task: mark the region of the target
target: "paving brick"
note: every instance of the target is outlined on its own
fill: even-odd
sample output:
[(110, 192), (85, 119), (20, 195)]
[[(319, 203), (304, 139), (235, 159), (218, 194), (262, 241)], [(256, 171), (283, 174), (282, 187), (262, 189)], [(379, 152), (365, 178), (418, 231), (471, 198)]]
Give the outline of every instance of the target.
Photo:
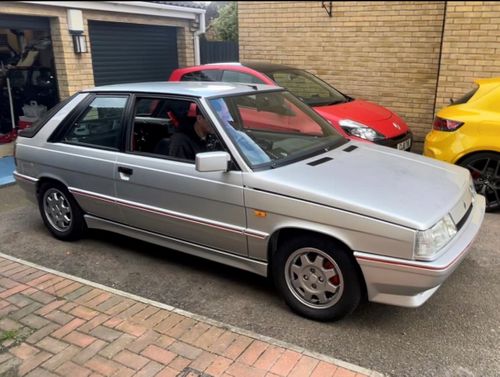
[[(229, 375), (241, 377), (264, 377), (266, 373), (266, 371), (258, 369), (247, 364), (242, 363), (238, 362), (234, 362), (227, 370), (227, 372)], [(309, 377), (306, 375), (302, 376), (305, 377)]]
[(63, 376), (80, 377), (87, 377), (92, 373), (90, 369), (84, 368), (70, 361), (67, 361), (58, 368), (56, 370), (57, 373)]
[(130, 377), (134, 375), (136, 371), (130, 368), (120, 365), (118, 369), (114, 374), (113, 377)]
[(55, 300), (39, 309), (36, 313), (37, 314), (41, 316), (44, 316), (48, 314), (54, 310), (58, 308), (66, 303), (66, 301), (62, 300)]
[(0, 299), (5, 299), (9, 297), (25, 290), (30, 287), (26, 286), (28, 285), (21, 284), (5, 290), (0, 293)]
[[(167, 367), (165, 367), (162, 371), (155, 376), (156, 377), (177, 377), (179, 372), (171, 368)], [(188, 376), (191, 377), (193, 376)]]
[(80, 297), (86, 294), (93, 289), (89, 286), (83, 286), (63, 296), (68, 300), (71, 301), (75, 300)]
[(153, 306), (149, 306), (144, 309), (136, 314), (131, 318), (133, 322), (137, 322), (141, 323), (147, 319), (148, 318), (160, 311), (160, 309)]
[(131, 351), (132, 352), (139, 353), (143, 351), (147, 346), (155, 342), (156, 338), (157, 340), (159, 336), (159, 334), (152, 330), (149, 330), (136, 340), (127, 346), (127, 349)]
[(227, 370), (232, 363), (233, 361), (230, 359), (226, 358), (222, 356), (217, 356), (215, 360), (212, 363), (205, 371), (207, 374), (215, 376), (220, 376), (223, 372)]
[(356, 376), (356, 372), (351, 371), (341, 367), (338, 367), (334, 375), (334, 377), (354, 377)]
[(59, 310), (55, 310), (50, 313), (44, 317), (51, 321), (63, 326), (70, 322), (70, 321), (74, 319), (74, 317), (70, 315)]
[(333, 377), (337, 369), (337, 366), (333, 365), (333, 364), (322, 361), (320, 361), (316, 367), (311, 375), (311, 377)]
[(126, 299), (122, 298), (124, 297), (113, 295), (105, 301), (96, 306), (96, 309), (99, 311), (104, 312), (109, 309), (122, 302)]
[(102, 290), (95, 288), (92, 289), (86, 293), (75, 299), (73, 301), (79, 304), (83, 304), (91, 300), (99, 295), (103, 293)]
[(116, 316), (123, 312), (134, 305), (135, 304), (132, 300), (128, 299), (124, 299), (124, 300), (106, 310), (105, 309), (105, 313), (111, 316)]
[(63, 297), (70, 294), (70, 293), (74, 292), (81, 287), (83, 285), (77, 282), (72, 282), (71, 284), (61, 289), (56, 290), (56, 295), (62, 297)]
[(170, 315), (155, 326), (154, 327), (153, 329), (158, 332), (165, 334), (173, 327), (182, 321), (184, 317), (175, 313), (170, 313)]
[(166, 310), (161, 310), (156, 313), (152, 315), (148, 318), (141, 323), (146, 327), (154, 328), (152, 327), (154, 327), (169, 316), (170, 312)]
[(251, 343), (253, 340), (250, 338), (245, 336), (239, 335), (231, 344), (222, 354), (222, 355), (226, 357), (234, 360), (238, 358), (246, 349)]
[(73, 280), (65, 279), (53, 285), (53, 289), (56, 294), (59, 295), (58, 291), (59, 292), (62, 289), (71, 285), (75, 282), (71, 281)]
[(160, 335), (154, 342), (154, 344), (158, 346), (163, 348), (167, 348), (176, 341), (176, 339), (165, 335)]
[(280, 375), (286, 376), (294, 367), (302, 355), (294, 351), (289, 350), (285, 350), (285, 351), (280, 357), (270, 370), (270, 372)]
[(93, 357), (101, 350), (109, 344), (101, 340), (98, 339), (95, 341), (87, 347), (76, 354), (72, 359), (72, 361), (82, 365), (86, 363), (87, 361)]
[(46, 292), (40, 291), (36, 291), (29, 295), (29, 297), (43, 304), (48, 304), (53, 301), (57, 299), (57, 297)]
[(35, 270), (32, 274), (25, 276), (24, 277), (19, 279), (19, 282), (26, 284), (44, 275), (46, 275), (46, 272), (42, 270)]
[(195, 326), (198, 321), (196, 321), (190, 318), (184, 317), (182, 321), (177, 324), (171, 328), (170, 328), (166, 334), (167, 335), (174, 338), (178, 338), (182, 337), (182, 335), (194, 326)]
[(25, 279), (35, 273), (39, 271), (38, 270), (30, 267), (26, 269), (15, 274), (10, 276), (11, 279), (17, 281), (22, 282), (21, 280)]
[(113, 359), (118, 362), (124, 365), (137, 371), (144, 367), (150, 360), (147, 358), (136, 354), (126, 350), (125, 350), (118, 353)]
[(44, 362), (52, 356), (53, 355), (49, 353), (44, 351), (40, 351), (35, 355), (25, 360), (24, 361), (19, 367), (18, 372), (19, 376), (24, 376)]
[(18, 370), (18, 366), (21, 364), (21, 360), (20, 360), (16, 358), (12, 358), (0, 364), (0, 376), (16, 376), (18, 375), (17, 370)]
[(267, 348), (269, 346), (265, 343), (257, 340), (254, 340), (247, 348), (239, 357), (236, 361), (249, 365), (253, 365), (261, 355)]
[(54, 371), (60, 366), (66, 362), (71, 360), (81, 349), (73, 345), (70, 345), (62, 351), (60, 353), (56, 354), (44, 363), (43, 362), (42, 367), (51, 371)]
[(12, 331), (17, 330), (23, 327), (22, 324), (16, 321), (14, 321), (8, 318), (3, 318), (1, 319), (0, 320), (0, 330), (7, 331)]
[(57, 354), (61, 352), (69, 346), (68, 344), (59, 340), (55, 339), (51, 337), (46, 337), (37, 343), (36, 342), (36, 346), (41, 349), (49, 352), (53, 354)]
[(104, 340), (108, 342), (111, 342), (119, 338), (122, 334), (121, 332), (114, 330), (104, 326), (97, 326), (96, 328), (91, 331), (90, 332), (91, 335), (97, 338)]
[(125, 310), (119, 313), (119, 317), (126, 319), (127, 319), (131, 317), (144, 309), (147, 305), (142, 303), (136, 302)]
[(27, 282), (26, 284), (30, 286), (36, 287), (37, 285), (49, 280), (53, 278), (54, 276), (53, 274), (49, 274), (45, 273), (43, 275), (32, 280)]
[(31, 268), (23, 265), (19, 265), (15, 267), (3, 272), (2, 275), (7, 277), (11, 277), (14, 275), (15, 275), (20, 272), (24, 272), (30, 269)]
[(310, 376), (310, 375), (314, 370), (319, 363), (319, 361), (310, 357), (306, 356), (302, 356), (297, 363), (294, 368), (288, 375), (288, 377), (297, 377)]
[(116, 317), (112, 317), (104, 323), (104, 326), (112, 328), (114, 328), (123, 322), (125, 320), (122, 318)]
[(183, 334), (180, 340), (186, 343), (192, 344), (211, 328), (211, 326), (207, 324), (202, 322), (201, 322), (196, 323), (196, 324)]
[(180, 372), (184, 369), (190, 364), (192, 360), (181, 356), (177, 356), (168, 366), (169, 367), (179, 372)]
[(32, 313), (39, 309), (42, 305), (40, 303), (34, 302), (33, 303), (25, 307), (14, 312), (9, 314), (9, 317), (15, 319), (19, 320)]
[(189, 367), (196, 370), (203, 371), (206, 369), (213, 363), (217, 356), (209, 352), (203, 351), (196, 359), (192, 361)]
[(208, 351), (210, 351), (217, 354), (222, 354), (235, 340), (238, 336), (239, 335), (230, 331), (224, 331), (219, 337), (212, 345), (208, 347)]
[(24, 325), (37, 330), (45, 326), (51, 322), (44, 318), (34, 314), (30, 314), (20, 319), (20, 322)]
[(113, 342), (109, 344), (109, 345), (99, 352), (99, 355), (104, 356), (102, 357), (110, 358), (114, 357), (117, 353), (124, 349), (129, 344), (136, 339), (132, 336), (128, 334), (123, 334), (122, 336)]
[(76, 306), (79, 306), (73, 302), (67, 301), (67, 303), (60, 307), (60, 310), (66, 313), (70, 313)]
[(79, 330), (83, 332), (90, 332), (97, 327), (109, 320), (109, 316), (105, 314), (100, 314), (80, 327)]
[(116, 327), (116, 329), (137, 337), (139, 337), (143, 335), (147, 330), (146, 328), (140, 325), (135, 324), (126, 320), (120, 324)]
[(37, 367), (27, 374), (26, 377), (59, 377), (59, 376), (55, 374), (40, 367)]
[(70, 311), (69, 313), (74, 316), (87, 320), (87, 321), (92, 319), (98, 315), (99, 313), (96, 311), (87, 307), (79, 305)]
[(271, 369), (271, 368), (276, 362), (284, 351), (282, 347), (270, 346), (259, 357), (254, 364), (254, 366), (260, 369), (267, 370)]
[(212, 345), (216, 343), (219, 338), (225, 331), (224, 329), (217, 327), (211, 326), (208, 331), (207, 331), (191, 344), (202, 349), (208, 350)]
[(172, 352), (173, 352), (188, 359), (193, 360), (200, 356), (201, 355), (203, 351), (200, 349), (179, 341), (176, 341), (170, 345), (168, 349)]
[(59, 276), (54, 276), (53, 278), (42, 283), (38, 284), (37, 284), (36, 288), (48, 292), (49, 294), (53, 294), (54, 293), (53, 286), (59, 282), (64, 280), (65, 279)]
[(136, 377), (151, 377), (156, 376), (158, 372), (164, 368), (164, 366), (163, 365), (153, 361), (150, 361), (147, 365), (142, 368), (136, 375)]
[(120, 368), (119, 364), (111, 360), (106, 359), (97, 355), (86, 362), (84, 366), (89, 368), (105, 376), (111, 376)]
[(54, 332), (52, 334), (53, 337), (58, 338), (62, 338), (86, 322), (82, 319), (76, 318), (71, 321)]
[(84, 348), (88, 346), (93, 343), (96, 339), (97, 338), (82, 333), (77, 331), (73, 331), (63, 338), (63, 340), (67, 342), (75, 345), (79, 347)]
[(25, 341), (31, 344), (34, 344), (38, 342), (45, 337), (60, 327), (59, 325), (51, 323), (50, 323), (38, 330), (29, 336)]
[(93, 308), (103, 303), (109, 298), (111, 297), (111, 294), (107, 292), (103, 292), (96, 297), (86, 302), (85, 305)]
[(0, 310), (0, 318), (8, 315), (13, 312), (17, 311), (19, 308), (16, 306), (11, 304), (6, 306), (1, 309)]
[(0, 287), (4, 288), (4, 290), (9, 289), (10, 289), (19, 285), (19, 282), (6, 277), (2, 277), (4, 278), (0, 278)]
[(140, 354), (150, 359), (158, 362), (165, 365), (167, 365), (177, 356), (174, 353), (163, 349), (157, 346), (153, 345), (150, 345)]
[(38, 349), (27, 344), (23, 343), (18, 346), (11, 349), (10, 348), (10, 353), (22, 360), (25, 360), (36, 355), (39, 351)]

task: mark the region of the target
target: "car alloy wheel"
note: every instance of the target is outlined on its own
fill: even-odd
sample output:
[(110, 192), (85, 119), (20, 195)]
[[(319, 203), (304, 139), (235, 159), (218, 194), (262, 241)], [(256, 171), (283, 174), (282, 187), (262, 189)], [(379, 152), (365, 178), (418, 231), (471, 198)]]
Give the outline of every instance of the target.
[(470, 157), (462, 161), (461, 165), (469, 170), (473, 179), (476, 191), (486, 198), (486, 207), (487, 211), (499, 210), (500, 206), (500, 156), (493, 153), (481, 153)]
[(342, 295), (344, 287), (344, 283), (342, 274), (336, 262), (326, 253), (318, 249), (306, 247), (297, 250), (288, 257), (285, 267), (286, 281), (288, 287), (295, 297), (305, 305), (317, 309), (323, 309), (328, 308), (336, 304)]
[(70, 204), (64, 194), (56, 188), (50, 188), (44, 193), (43, 200), (44, 211), (48, 221), (53, 228), (60, 232), (67, 232), (71, 228), (72, 218), (72, 213)]

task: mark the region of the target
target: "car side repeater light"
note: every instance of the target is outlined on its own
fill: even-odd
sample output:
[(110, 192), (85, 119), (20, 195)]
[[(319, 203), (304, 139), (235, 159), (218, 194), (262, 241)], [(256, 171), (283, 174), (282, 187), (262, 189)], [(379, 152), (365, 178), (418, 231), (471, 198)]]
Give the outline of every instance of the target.
[(254, 214), (256, 217), (260, 217), (262, 218), (267, 217), (267, 212), (259, 210), (254, 210)]
[(434, 130), (443, 131), (447, 131), (449, 132), (454, 131), (461, 127), (461, 126), (465, 123), (452, 120), (436, 117), (433, 124), (433, 128)]

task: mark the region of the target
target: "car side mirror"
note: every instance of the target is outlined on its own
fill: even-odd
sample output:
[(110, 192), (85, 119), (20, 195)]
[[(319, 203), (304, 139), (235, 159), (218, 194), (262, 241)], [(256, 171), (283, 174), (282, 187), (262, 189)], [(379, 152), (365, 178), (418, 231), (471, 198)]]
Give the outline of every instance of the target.
[(228, 172), (228, 165), (231, 158), (229, 153), (221, 151), (217, 151), (215, 152), (205, 152), (196, 154), (195, 165), (197, 171), (202, 172)]

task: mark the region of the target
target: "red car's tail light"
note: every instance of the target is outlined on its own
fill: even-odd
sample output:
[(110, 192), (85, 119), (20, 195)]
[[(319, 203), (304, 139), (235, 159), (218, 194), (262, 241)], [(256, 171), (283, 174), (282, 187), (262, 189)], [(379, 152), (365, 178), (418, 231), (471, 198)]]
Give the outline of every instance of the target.
[(445, 131), (454, 131), (461, 127), (461, 126), (465, 123), (452, 120), (440, 118), (441, 117), (436, 117), (433, 124), (433, 128), (434, 130)]

